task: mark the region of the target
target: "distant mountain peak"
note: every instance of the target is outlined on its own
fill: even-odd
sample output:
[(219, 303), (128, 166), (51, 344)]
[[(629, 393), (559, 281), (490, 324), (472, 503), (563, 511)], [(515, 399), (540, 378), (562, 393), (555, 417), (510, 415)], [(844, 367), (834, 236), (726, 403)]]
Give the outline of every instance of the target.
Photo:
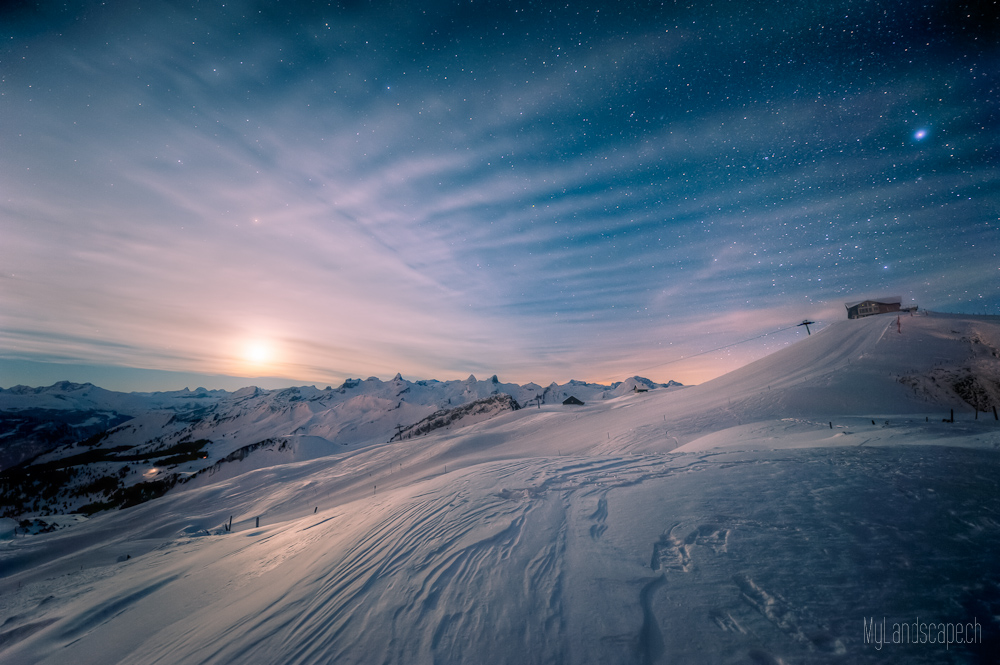
[(80, 390), (97, 387), (93, 384), (88, 382), (86, 383), (80, 384), (68, 381), (58, 381), (48, 388), (49, 391), (55, 391), (55, 390), (67, 392)]

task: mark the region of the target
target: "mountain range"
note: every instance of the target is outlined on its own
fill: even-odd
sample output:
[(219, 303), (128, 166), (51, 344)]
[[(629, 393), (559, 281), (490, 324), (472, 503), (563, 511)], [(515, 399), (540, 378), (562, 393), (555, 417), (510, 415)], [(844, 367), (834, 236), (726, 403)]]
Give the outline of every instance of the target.
[[(639, 391), (682, 388), (678, 382), (656, 383), (638, 376), (608, 385), (574, 381), (549, 385), (501, 383), (496, 374), (484, 382), (471, 375), (465, 381), (405, 380), (398, 374), (392, 379), (347, 379), (339, 388), (307, 386), (271, 390), (249, 387), (233, 392), (203, 389), (147, 393), (119, 393), (88, 384), (62, 382), (46, 387), (15, 386), (0, 393), (0, 516), (14, 517), (25, 513), (82, 512), (88, 515), (98, 510), (129, 505), (160, 495), (170, 488), (234, 460), (243, 461), (254, 451), (279, 450), (287, 462), (338, 452), (344, 448), (386, 443), (397, 437), (424, 434), (440, 427), (464, 426), (503, 411), (561, 403), (571, 396), (582, 401), (606, 400)], [(504, 395), (506, 400), (490, 399)]]

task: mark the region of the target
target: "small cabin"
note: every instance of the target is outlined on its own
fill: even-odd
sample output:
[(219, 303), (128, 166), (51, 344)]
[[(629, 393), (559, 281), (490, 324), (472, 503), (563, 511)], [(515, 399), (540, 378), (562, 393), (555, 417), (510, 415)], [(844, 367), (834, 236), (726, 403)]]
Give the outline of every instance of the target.
[(897, 312), (901, 312), (901, 304), (902, 298), (898, 296), (893, 296), (876, 299), (871, 299), (862, 301), (845, 303), (847, 311), (848, 319), (856, 319), (874, 315)]
[(634, 393), (643, 393), (648, 392), (648, 388), (642, 387), (638, 386), (640, 385), (635, 385), (633, 389)]
[(571, 396), (562, 402), (563, 405), (584, 405), (584, 402), (580, 400), (574, 396)]

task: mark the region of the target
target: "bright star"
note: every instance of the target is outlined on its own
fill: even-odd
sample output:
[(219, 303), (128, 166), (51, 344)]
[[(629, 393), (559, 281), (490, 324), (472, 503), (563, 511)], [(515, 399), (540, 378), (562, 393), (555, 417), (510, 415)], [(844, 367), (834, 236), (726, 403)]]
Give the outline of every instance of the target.
[(928, 135), (929, 131), (925, 128), (921, 128), (914, 132), (913, 137), (915, 141), (921, 141), (925, 139)]

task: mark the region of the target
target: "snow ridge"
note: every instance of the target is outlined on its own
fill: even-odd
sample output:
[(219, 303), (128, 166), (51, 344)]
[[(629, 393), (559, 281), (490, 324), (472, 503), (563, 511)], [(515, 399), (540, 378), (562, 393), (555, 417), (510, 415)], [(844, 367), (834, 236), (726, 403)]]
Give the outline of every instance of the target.
[(468, 424), (470, 418), (478, 416), (489, 417), (507, 411), (515, 411), (520, 408), (516, 401), (509, 395), (505, 393), (500, 393), (486, 398), (480, 399), (452, 409), (440, 410), (434, 413), (418, 422), (406, 427), (400, 427), (390, 440), (408, 438), (423, 435), (439, 429), (448, 427), (459, 421)]

